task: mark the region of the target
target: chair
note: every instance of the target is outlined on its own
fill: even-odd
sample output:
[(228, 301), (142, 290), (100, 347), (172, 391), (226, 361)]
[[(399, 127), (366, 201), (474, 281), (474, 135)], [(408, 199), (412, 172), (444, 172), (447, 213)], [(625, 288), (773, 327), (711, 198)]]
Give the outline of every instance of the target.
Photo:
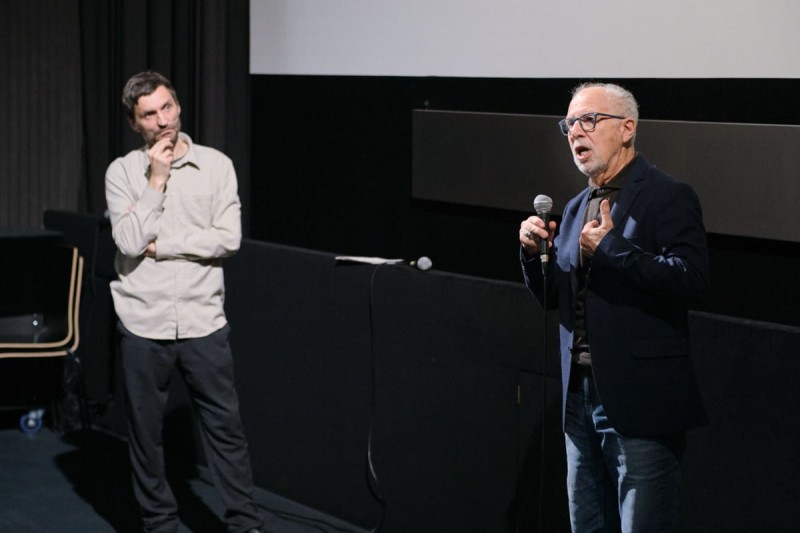
[[(43, 396), (35, 379), (37, 372), (45, 379), (53, 365), (33, 364), (28, 362), (54, 358), (67, 358), (78, 369), (79, 405), (82, 425), (88, 428), (89, 422), (83, 399), (83, 385), (80, 361), (76, 353), (80, 340), (79, 315), (83, 274), (83, 260), (75, 246), (65, 244), (58, 233), (34, 230), (2, 230), (0, 239), (4, 252), (0, 264), (0, 273), (4, 287), (0, 301), (0, 362), (3, 370), (0, 384), (6, 397), (13, 397), (12, 392), (28, 397), (21, 402), (39, 404), (22, 417), (20, 424), (23, 431), (37, 431), (41, 428), (44, 409), (40, 407)], [(44, 386), (45, 392), (51, 398), (63, 393), (63, 379), (57, 388)]]

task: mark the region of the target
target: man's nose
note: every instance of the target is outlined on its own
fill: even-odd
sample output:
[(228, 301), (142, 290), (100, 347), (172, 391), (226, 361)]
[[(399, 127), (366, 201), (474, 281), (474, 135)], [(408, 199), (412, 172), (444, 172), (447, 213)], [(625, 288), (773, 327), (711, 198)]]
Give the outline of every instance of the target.
[(582, 135), (585, 133), (580, 123), (580, 120), (575, 120), (570, 126), (569, 122), (567, 123), (568, 131), (568, 135), (570, 138)]

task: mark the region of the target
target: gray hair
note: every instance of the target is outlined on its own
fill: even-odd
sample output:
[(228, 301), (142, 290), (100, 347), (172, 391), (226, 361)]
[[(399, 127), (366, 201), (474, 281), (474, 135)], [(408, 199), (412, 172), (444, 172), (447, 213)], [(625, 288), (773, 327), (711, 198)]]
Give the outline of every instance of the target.
[(638, 122), (639, 117), (638, 104), (632, 93), (626, 89), (618, 85), (610, 83), (588, 82), (581, 84), (573, 89), (572, 94), (573, 98), (584, 89), (595, 88), (595, 87), (604, 89), (608, 94), (616, 98), (620, 106), (619, 113), (627, 117), (631, 117)]

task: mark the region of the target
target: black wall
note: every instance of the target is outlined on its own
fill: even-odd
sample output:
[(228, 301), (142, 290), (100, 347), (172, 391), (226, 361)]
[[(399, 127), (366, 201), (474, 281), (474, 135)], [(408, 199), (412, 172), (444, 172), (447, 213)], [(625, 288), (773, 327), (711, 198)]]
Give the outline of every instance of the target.
[[(540, 489), (543, 485), (541, 532), (568, 532), (554, 316), (543, 335), (543, 312), (523, 285), (405, 267), (341, 264), (329, 253), (245, 240), (239, 253), (225, 262), (227, 314), (230, 320), (241, 410), (248, 436), (257, 486), (367, 529), (381, 523), (383, 532), (538, 532)], [(684, 465), (684, 490), (679, 531), (795, 532), (800, 464), (796, 450), (800, 424), (794, 375), (800, 371), (800, 329), (693, 312), (690, 322), (694, 360), (711, 423), (690, 433)], [(50, 213), (46, 218), (47, 228), (61, 231), (86, 256), (80, 354), (95, 426), (124, 436), (123, 392), (120, 385), (108, 288), (111, 257), (109, 228), (104, 220)], [(177, 388), (170, 400), (165, 446), (171, 465), (203, 463), (185, 395)]]
[[(516, 228), (526, 213), (414, 200), (411, 195), (412, 110), (423, 108), (451, 110), (563, 115), (568, 105), (571, 90), (581, 79), (491, 79), (317, 76), (252, 76), (252, 238), (341, 253), (411, 258), (429, 254), (437, 269), (503, 280), (518, 281)], [(696, 307), (707, 312), (800, 326), (800, 313), (787, 295), (797, 293), (798, 285), (791, 273), (800, 269), (800, 243), (710, 234), (714, 290)], [(800, 92), (800, 80), (730, 79), (629, 79), (615, 80), (635, 92), (644, 119), (789, 124), (800, 124), (800, 108), (783, 105)], [(769, 176), (752, 176), (769, 187)]]
[(548, 339), (547, 369), (543, 368), (541, 314), (525, 286), (402, 267), (337, 263), (332, 254), (246, 240), (238, 254), (226, 261), (226, 311), (230, 321), (242, 415), (247, 430), (256, 482), (260, 487), (368, 529), (382, 523), (381, 532), (503, 532), (536, 530), (542, 445), (543, 397), (546, 393), (545, 531), (560, 532), (568, 522), (564, 490), (565, 466), (559, 414), (560, 396), (555, 335)]

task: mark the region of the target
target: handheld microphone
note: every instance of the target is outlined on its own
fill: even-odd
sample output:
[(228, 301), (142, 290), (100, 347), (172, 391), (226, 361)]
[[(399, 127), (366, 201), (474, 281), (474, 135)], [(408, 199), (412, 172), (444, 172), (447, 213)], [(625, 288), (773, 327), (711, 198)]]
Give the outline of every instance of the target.
[[(550, 212), (554, 203), (551, 198), (541, 194), (536, 196), (533, 202), (533, 206), (536, 213), (539, 218), (542, 219), (545, 225), (545, 229), (549, 232)], [(545, 276), (549, 260), (548, 238), (540, 238), (539, 249), (542, 271)]]
[(409, 262), (409, 265), (421, 271), (425, 271), (429, 270), (432, 266), (432, 261), (429, 257), (425, 256), (421, 256), (419, 259)]

